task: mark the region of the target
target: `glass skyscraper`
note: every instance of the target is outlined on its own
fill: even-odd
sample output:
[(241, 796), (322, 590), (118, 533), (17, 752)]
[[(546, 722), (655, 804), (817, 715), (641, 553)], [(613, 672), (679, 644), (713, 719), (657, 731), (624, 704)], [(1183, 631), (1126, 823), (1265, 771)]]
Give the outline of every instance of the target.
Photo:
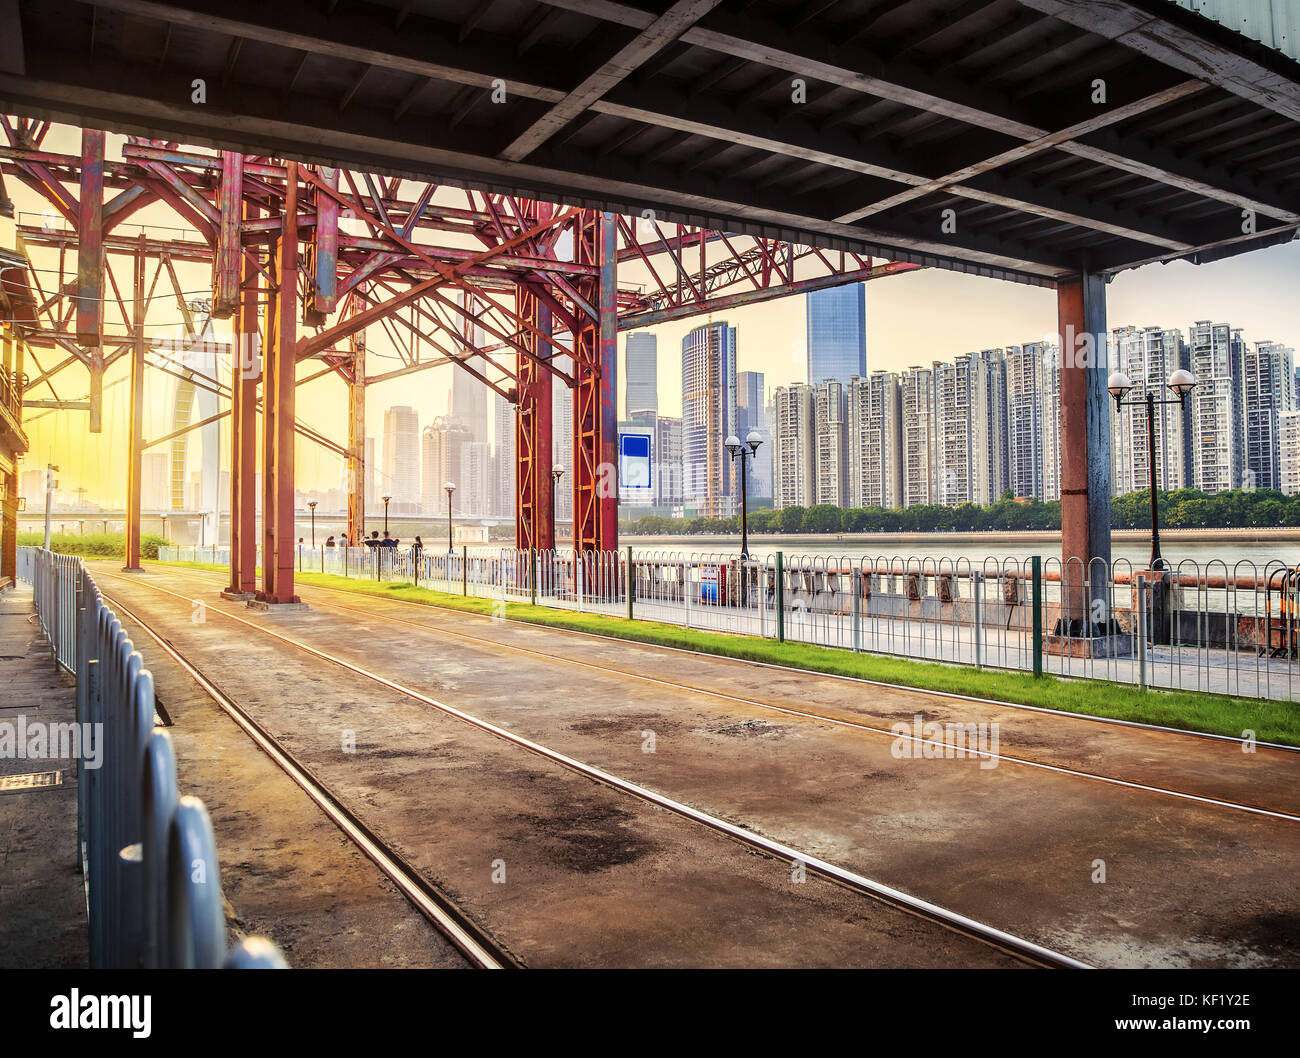
[(812, 291), (806, 293), (807, 384), (814, 385), (830, 380), (839, 381), (846, 387), (854, 376), (866, 377), (865, 308), (864, 284), (859, 283)]
[(630, 417), (636, 413), (646, 411), (657, 413), (657, 340), (655, 335), (647, 331), (637, 331), (628, 335), (625, 346), (625, 412)]

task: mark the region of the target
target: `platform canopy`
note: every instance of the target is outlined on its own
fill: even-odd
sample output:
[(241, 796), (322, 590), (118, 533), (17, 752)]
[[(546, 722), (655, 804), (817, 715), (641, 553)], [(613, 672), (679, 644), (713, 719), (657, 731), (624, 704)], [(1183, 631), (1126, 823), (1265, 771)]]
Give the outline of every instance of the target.
[(1300, 63), (1285, 52), (1170, 0), (380, 0), (99, 0), (0, 0), (0, 111), (328, 164), (345, 164), (589, 207), (772, 237), (1049, 286), (1082, 272), (1104, 276), (1145, 262), (1183, 258), (1204, 261), (1290, 240), (1300, 224)]

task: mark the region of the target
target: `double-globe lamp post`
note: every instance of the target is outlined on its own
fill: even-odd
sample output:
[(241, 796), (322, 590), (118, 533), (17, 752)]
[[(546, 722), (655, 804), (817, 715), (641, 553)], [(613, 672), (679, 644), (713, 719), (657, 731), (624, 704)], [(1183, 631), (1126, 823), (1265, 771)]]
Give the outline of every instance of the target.
[(1170, 631), (1166, 604), (1168, 564), (1161, 554), (1159, 538), (1155, 443), (1155, 409), (1157, 405), (1184, 405), (1187, 397), (1197, 383), (1191, 372), (1180, 368), (1171, 373), (1167, 383), (1169, 389), (1176, 395), (1176, 399), (1156, 399), (1154, 392), (1148, 388), (1144, 397), (1127, 402), (1123, 400), (1134, 387), (1132, 380), (1122, 372), (1117, 371), (1108, 378), (1108, 390), (1114, 399), (1117, 409), (1145, 405), (1147, 420), (1148, 471), (1150, 491), (1151, 548), (1150, 569), (1153, 575), (1151, 587), (1150, 628), (1151, 642), (1162, 643), (1170, 642)]
[(447, 481), (444, 485), (444, 489), (447, 495), (448, 514), (448, 555), (454, 555), (453, 536), (452, 505), (452, 496), (456, 487), (454, 483)]
[(723, 444), (735, 462), (739, 458), (740, 466), (741, 510), (741, 562), (749, 560), (747, 541), (747, 489), (748, 463), (755, 455), (762, 442), (762, 438), (757, 431), (751, 430), (742, 443), (736, 435), (729, 435)]
[(389, 528), (388, 519), (389, 505), (392, 498), (391, 495), (384, 495), (382, 498), (384, 505), (384, 530), (386, 536)]
[(1161, 555), (1159, 542), (1155, 442), (1155, 406), (1160, 405), (1184, 405), (1188, 395), (1197, 384), (1196, 379), (1189, 370), (1179, 368), (1170, 375), (1167, 385), (1176, 395), (1176, 399), (1156, 399), (1154, 392), (1148, 389), (1144, 397), (1127, 402), (1123, 399), (1134, 388), (1134, 384), (1128, 376), (1118, 371), (1111, 374), (1108, 381), (1108, 389), (1115, 401), (1117, 409), (1145, 404), (1147, 413), (1147, 446), (1150, 493), (1151, 555), (1150, 568), (1154, 571), (1167, 569), (1168, 565)]

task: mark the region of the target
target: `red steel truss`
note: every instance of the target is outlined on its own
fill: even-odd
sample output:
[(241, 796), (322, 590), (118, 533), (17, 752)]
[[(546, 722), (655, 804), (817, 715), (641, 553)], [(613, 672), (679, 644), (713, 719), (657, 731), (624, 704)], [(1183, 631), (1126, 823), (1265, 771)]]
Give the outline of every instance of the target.
[[(517, 415), (517, 543), (521, 548), (555, 546), (550, 387), (557, 378), (574, 392), (574, 547), (584, 550), (612, 549), (617, 543), (617, 332), (835, 285), (871, 279), (918, 267), (734, 234), (354, 171), (128, 137), (120, 160), (105, 159), (104, 134), (86, 129), (79, 156), (44, 151), (50, 123), (0, 116), (8, 146), (0, 146), (0, 174), (36, 190), (51, 207), (45, 218), (18, 217), (25, 243), (57, 257), (57, 282), (43, 285), (33, 270), (40, 311), (29, 342), (59, 358), (47, 368), (38, 363), (24, 393), (26, 404), (83, 408), (98, 431), (103, 371), (120, 357), (131, 354), (133, 413), (128, 539), (139, 539), (139, 450), (148, 444), (137, 431), (145, 365), (168, 371), (144, 340), (145, 316), (165, 275), (188, 322), (190, 314), (174, 269), (177, 262), (210, 263), (213, 316), (237, 319), (238, 348), (229, 385), (218, 388), (230, 401), (232, 526), (231, 592), (255, 593), (270, 603), (293, 601), (293, 506), (295, 437), (306, 436), (346, 457), (349, 483), (348, 539), (364, 534), (364, 392), (367, 385), (445, 364), (467, 372), (514, 404)], [(294, 419), (295, 386), (331, 372), (349, 386), (347, 445), (339, 446)], [(123, 221), (152, 204), (166, 204), (184, 226), (171, 237), (118, 234)], [(260, 586), (254, 583), (255, 445), (259, 405), (263, 440), (263, 572)], [(368, 329), (383, 333), (401, 365), (376, 375), (364, 371)], [(57, 375), (77, 364), (91, 379), (86, 400), (69, 403), (59, 398)], [(112, 265), (125, 256), (131, 261), (133, 282), (126, 297)], [(319, 369), (301, 374), (304, 361), (317, 361)]]

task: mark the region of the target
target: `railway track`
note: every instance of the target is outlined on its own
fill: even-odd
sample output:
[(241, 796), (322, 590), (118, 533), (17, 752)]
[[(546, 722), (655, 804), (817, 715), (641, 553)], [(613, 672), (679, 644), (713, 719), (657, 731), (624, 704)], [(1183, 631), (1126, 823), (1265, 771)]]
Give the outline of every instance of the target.
[[(819, 678), (885, 689), (924, 694), (932, 697), (1046, 715), (1057, 716), (1110, 726), (1165, 733), (1206, 741), (1227, 742), (1240, 746), (1244, 741), (1238, 737), (1085, 713), (1069, 712), (1052, 708), (962, 694), (957, 692), (930, 689), (835, 673), (804, 669), (758, 660), (717, 655), (707, 655), (739, 665), (804, 675), (814, 675)], [(504, 621), (514, 624), (530, 624), (510, 617), (490, 618), (485, 615), (432, 603), (416, 602), (394, 597), (379, 600), (392, 604), (452, 614), (462, 617)], [(168, 574), (183, 573), (226, 580), (225, 575), (214, 570), (190, 567), (168, 568)], [(309, 590), (354, 597), (365, 593), (302, 581)], [(1300, 755), (1300, 746), (1255, 740), (1254, 746)], [(567, 628), (562, 630), (565, 634), (606, 641), (615, 638), (597, 633)], [(657, 650), (698, 656), (696, 651), (659, 644), (638, 644)]]
[(485, 969), (518, 968), (518, 960), (435, 887), (389, 843), (373, 831), (334, 794), (327, 785), (194, 664), (184, 656), (149, 622), (121, 601), (101, 592), (112, 608), (146, 633), (249, 737), (255, 744), (297, 784), (338, 828), (391, 880), (408, 900), (475, 967)]
[[(368, 669), (214, 606), (209, 611), (308, 655), (330, 663), (416, 701), (613, 790), (717, 832), (757, 852), (779, 860), (802, 865), (806, 872), (834, 883), (864, 897), (976, 941), (1027, 965), (1045, 968), (1089, 969), (1089, 964), (893, 888), (825, 860), (803, 854), (796, 849), (641, 786), (496, 725)], [(142, 618), (106, 592), (106, 601), (137, 623), (212, 694), (222, 693)], [(193, 601), (190, 597), (142, 580), (99, 571), (95, 575), (139, 585), (189, 604)], [(233, 701), (234, 714), (244, 715), (250, 730), (261, 730)], [(365, 827), (339, 804), (339, 809)], [(274, 739), (262, 732), (263, 737), (274, 743)]]
[[(920, 746), (929, 745), (943, 749), (943, 743), (901, 734), (890, 729), (804, 709), (796, 709), (681, 682), (511, 644), (423, 622), (408, 620), (368, 609), (327, 602), (327, 608), (380, 621), (419, 629), (442, 636), (475, 643), (493, 650), (522, 654), (667, 688), (699, 694), (784, 715), (813, 720), (894, 740), (903, 737)], [(1181, 800), (1212, 807), (1296, 823), (1300, 823), (1300, 815), (1236, 801), (1211, 797), (1007, 754), (979, 751), (978, 755), (1004, 763)], [(1120, 725), (1201, 737), (1198, 733), (1116, 720)], [(387, 601), (464, 616), (465, 612), (394, 599)], [(344, 595), (355, 594), (344, 590), (312, 585), (310, 589)], [(962, 699), (958, 696), (945, 695), (982, 704), (1010, 705), (1015, 703), (996, 703), (983, 699)], [(1298, 752), (1297, 748), (1257, 742), (1266, 747)], [(1223, 736), (1204, 736), (1218, 740), (1241, 743)], [(185, 572), (202, 574), (207, 571), (187, 570)], [(900, 687), (915, 693), (917, 688)], [(1107, 718), (1095, 718), (1104, 723)]]

